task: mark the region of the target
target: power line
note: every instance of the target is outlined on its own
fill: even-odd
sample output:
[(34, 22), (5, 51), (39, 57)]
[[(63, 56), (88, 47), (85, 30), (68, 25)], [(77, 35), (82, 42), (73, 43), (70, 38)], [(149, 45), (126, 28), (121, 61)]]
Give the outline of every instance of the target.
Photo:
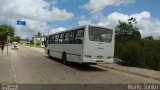
[(121, 1), (123, 0), (120, 0), (116, 2), (108, 6), (107, 6), (102, 9), (92, 13), (84, 17), (83, 19), (91, 16), (95, 14), (108, 8), (115, 5)]
[[(104, 8), (99, 10), (95, 12), (93, 12), (87, 15), (82, 18), (78, 19), (80, 18), (78, 18), (71, 22), (66, 24), (62, 25), (64, 27), (72, 24), (80, 20), (80, 19), (84, 19), (93, 15), (106, 9), (111, 7), (112, 6), (113, 6), (122, 1), (123, 0), (120, 0), (108, 6), (104, 7)], [(58, 27), (57, 25), (56, 29)], [(60, 27), (60, 26), (59, 25), (59, 27)]]

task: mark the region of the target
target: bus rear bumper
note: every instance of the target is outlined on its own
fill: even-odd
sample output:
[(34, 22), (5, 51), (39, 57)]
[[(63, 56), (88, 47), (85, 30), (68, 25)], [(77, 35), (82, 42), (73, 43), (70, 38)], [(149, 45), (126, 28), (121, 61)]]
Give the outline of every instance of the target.
[(113, 63), (113, 59), (92, 59), (84, 58), (82, 62), (83, 63)]

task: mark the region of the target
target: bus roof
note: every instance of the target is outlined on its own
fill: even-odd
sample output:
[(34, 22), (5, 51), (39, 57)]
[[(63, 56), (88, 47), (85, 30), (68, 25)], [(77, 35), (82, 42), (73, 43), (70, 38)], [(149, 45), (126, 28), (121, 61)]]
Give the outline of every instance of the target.
[[(87, 25), (89, 24), (85, 25), (79, 26), (73, 28), (67, 29), (63, 31), (61, 31), (47, 35), (48, 36), (49, 36), (61, 33), (73, 30), (79, 29), (83, 28), (87, 26), (99, 27), (109, 29), (107, 27), (98, 25), (89, 25), (91, 24)], [(109, 30), (111, 30), (110, 28)]]

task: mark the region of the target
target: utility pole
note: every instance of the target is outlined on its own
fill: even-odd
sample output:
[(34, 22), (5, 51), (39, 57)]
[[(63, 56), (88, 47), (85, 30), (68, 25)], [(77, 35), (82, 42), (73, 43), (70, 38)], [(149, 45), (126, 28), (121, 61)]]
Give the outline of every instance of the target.
[(7, 57), (8, 55), (8, 26), (7, 28)]
[(8, 30), (8, 26), (7, 29), (7, 57), (8, 55), (8, 34), (9, 36)]
[(34, 48), (36, 45), (36, 36), (33, 37), (34, 43)]

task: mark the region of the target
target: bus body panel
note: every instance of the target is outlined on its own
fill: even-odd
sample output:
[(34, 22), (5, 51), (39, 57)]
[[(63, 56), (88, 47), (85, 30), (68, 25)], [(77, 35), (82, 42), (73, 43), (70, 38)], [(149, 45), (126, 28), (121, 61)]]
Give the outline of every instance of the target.
[[(114, 33), (115, 33), (113, 29), (112, 32), (112, 41), (109, 43), (104, 42), (100, 42), (90, 41), (89, 38), (89, 25), (86, 29), (85, 35), (84, 50), (83, 63), (113, 63), (114, 51), (114, 44), (115, 40), (114, 37), (115, 39)], [(97, 57), (97, 56), (102, 56), (98, 58)]]
[[(88, 62), (93, 63), (113, 63), (114, 50), (111, 48), (115, 48), (114, 47), (113, 43), (107, 44), (103, 43), (103, 44), (92, 42), (88, 42), (90, 43), (85, 44), (84, 53), (83, 62), (87, 62), (90, 63)], [(86, 54), (86, 58), (85, 56)]]
[(67, 56), (67, 61), (76, 62), (77, 62), (81, 63), (82, 59), (83, 49), (83, 44), (52, 44), (48, 45), (48, 48), (45, 48), (50, 51), (50, 55), (53, 57), (55, 57), (61, 59), (62, 58), (62, 54), (65, 52)]

